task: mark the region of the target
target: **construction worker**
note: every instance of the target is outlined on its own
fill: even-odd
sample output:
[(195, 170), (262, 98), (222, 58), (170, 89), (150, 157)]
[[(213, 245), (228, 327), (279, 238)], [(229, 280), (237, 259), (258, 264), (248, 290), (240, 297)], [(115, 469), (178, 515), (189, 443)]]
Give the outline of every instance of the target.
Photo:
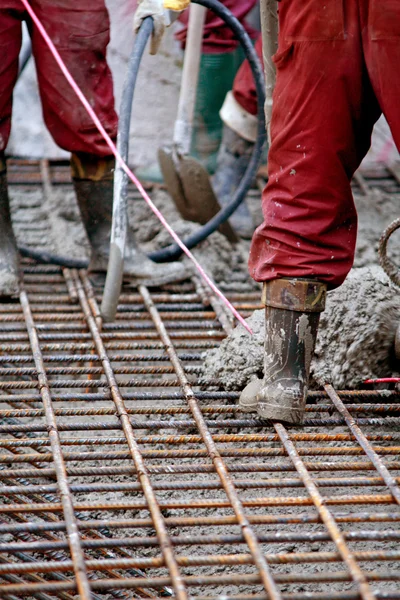
[(269, 180), (262, 197), (264, 220), (253, 236), (249, 262), (250, 275), (264, 286), (263, 298), (266, 310), (265, 372), (263, 381), (254, 381), (243, 392), (240, 402), (244, 409), (257, 412), (262, 417), (294, 423), (302, 422), (310, 364), (316, 337), (319, 316), (324, 307), (325, 292), (341, 285), (353, 264), (357, 230), (357, 216), (350, 185), (351, 178), (369, 149), (373, 126), (383, 111), (390, 126), (396, 145), (400, 150), (400, 114), (398, 108), (400, 81), (397, 70), (400, 58), (400, 3), (389, 0), (331, 0), (327, 3), (316, 0), (282, 0), (279, 4), (279, 46), (275, 56), (276, 76), (271, 127), (272, 142), (268, 160)]
[[(232, 89), (226, 95), (219, 114), (223, 126), (220, 145), (216, 160), (216, 170), (212, 180), (212, 186), (221, 206), (227, 205), (231, 200), (250, 162), (257, 134), (257, 95), (253, 75), (247, 59), (240, 67), (235, 77)], [(252, 217), (246, 203), (242, 203), (229, 220), (229, 221), (240, 237), (251, 239), (254, 232), (254, 226)], [(262, 40), (260, 35), (255, 43), (255, 50), (262, 61)]]
[[(1, 66), (0, 71), (0, 297), (16, 295), (19, 290), (19, 271), (18, 252), (11, 224), (7, 183), (5, 154), (11, 126), (12, 95), (18, 74), (18, 60), (22, 39), (21, 23), (27, 21), (32, 43), (45, 123), (57, 144), (71, 153), (71, 170), (78, 202), (92, 250), (90, 271), (103, 271), (107, 269), (112, 215), (114, 159), (106, 143), (65, 79), (39, 32), (30, 20), (20, 0), (2, 0), (0, 11)], [(114, 109), (113, 82), (106, 60), (106, 50), (109, 40), (109, 17), (104, 0), (60, 0), (56, 2), (49, 0), (32, 0), (33, 7), (77, 83), (97, 114), (110, 137), (115, 140), (117, 132), (117, 116)], [(160, 283), (184, 278), (185, 270), (181, 263), (158, 265), (149, 260), (136, 246), (133, 233), (129, 229), (125, 263), (125, 273), (139, 278), (143, 281)], [(156, 43), (160, 32), (163, 6), (159, 1), (160, 8), (152, 44)]]
[[(211, 174), (215, 172), (217, 152), (221, 142), (222, 130), (222, 123), (219, 113), (226, 94), (232, 87), (235, 76), (244, 58), (242, 50), (231, 29), (212, 11), (208, 9), (205, 19), (202, 48), (192, 137), (191, 154), (202, 163)], [(254, 38), (259, 34), (247, 23), (246, 18), (255, 5), (257, 0), (223, 0), (223, 3), (242, 24), (251, 37)], [(189, 15), (189, 11), (184, 11), (178, 19), (184, 25), (175, 35), (176, 39), (180, 41), (182, 49), (185, 49)]]
[[(212, 186), (221, 206), (224, 206), (230, 202), (235, 186), (229, 183), (226, 177), (220, 177), (217, 168), (217, 161), (221, 161), (222, 150), (226, 145), (226, 130), (221, 119), (220, 111), (227, 93), (232, 87), (235, 76), (244, 58), (243, 52), (231, 29), (214, 13), (207, 10), (203, 36), (203, 42), (192, 136), (191, 154), (200, 161), (210, 174), (217, 173), (212, 180)], [(222, 2), (241, 23), (251, 38), (255, 39), (259, 34), (246, 20), (250, 12), (256, 6), (256, 0), (223, 0)], [(243, 203), (230, 219), (230, 224), (240, 237), (251, 239), (254, 229), (253, 221), (245, 203)], [(186, 26), (176, 34), (176, 38), (181, 41), (183, 49), (185, 46), (189, 11), (185, 11), (179, 19)], [(233, 182), (238, 180), (237, 173), (230, 173)]]

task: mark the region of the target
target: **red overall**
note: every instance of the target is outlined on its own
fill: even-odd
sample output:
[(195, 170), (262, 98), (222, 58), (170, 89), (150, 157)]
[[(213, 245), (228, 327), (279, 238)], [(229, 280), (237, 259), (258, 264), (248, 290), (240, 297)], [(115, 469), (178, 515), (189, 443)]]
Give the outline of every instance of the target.
[[(26, 19), (30, 31), (45, 122), (56, 143), (67, 151), (90, 153), (99, 156), (109, 156), (110, 150), (67, 82), (38, 31), (32, 24), (19, 0), (1, 0), (0, 17), (0, 152), (5, 150), (10, 133), (13, 89), (16, 82), (18, 70), (18, 58), (21, 45), (21, 22)], [(109, 41), (109, 19), (104, 0), (31, 0), (31, 5), (39, 17), (70, 71), (111, 137), (115, 138), (117, 131), (117, 116), (114, 110), (113, 83), (111, 74), (106, 62), (106, 48)]]
[[(256, 89), (252, 72), (247, 60), (244, 60), (236, 75), (232, 91), (236, 100), (245, 111), (253, 115), (257, 115), (257, 98)], [(262, 39), (260, 34), (255, 44), (255, 49), (260, 60), (262, 61)]]
[(250, 274), (257, 282), (290, 276), (296, 277), (313, 276), (335, 288), (343, 282), (353, 263), (357, 229), (357, 218), (349, 181), (369, 148), (373, 126), (382, 110), (390, 126), (396, 145), (400, 149), (400, 76), (398, 72), (400, 61), (400, 0), (281, 0), (279, 7), (280, 30), (279, 49), (274, 58), (277, 74), (271, 129), (272, 143), (269, 155), (269, 180), (263, 194), (264, 223), (254, 233), (249, 261)]
[[(211, 53), (220, 53), (231, 52), (238, 46), (238, 42), (230, 28), (226, 26), (224, 22), (211, 11), (209, 9), (206, 14), (206, 19), (204, 28), (202, 52), (206, 54)], [(222, 4), (224, 4), (242, 24), (253, 39), (258, 33), (246, 23), (245, 18), (255, 5), (257, 0), (222, 0)], [(183, 49), (186, 41), (189, 11), (185, 10), (178, 20), (185, 25), (175, 36), (181, 43)]]

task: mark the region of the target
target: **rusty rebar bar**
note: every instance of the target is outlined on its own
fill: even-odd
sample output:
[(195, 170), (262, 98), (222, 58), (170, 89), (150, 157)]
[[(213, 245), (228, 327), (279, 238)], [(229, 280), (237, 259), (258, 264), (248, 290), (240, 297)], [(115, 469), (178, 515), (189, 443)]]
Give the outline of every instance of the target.
[(38, 382), (46, 416), (49, 437), (51, 444), (54, 465), (56, 472), (57, 482), (67, 528), (68, 543), (73, 563), (77, 589), (83, 600), (90, 600), (92, 596), (80, 539), (70, 490), (61, 448), (61, 443), (55, 415), (53, 410), (50, 391), (42, 356), (40, 345), (26, 292), (22, 290), (20, 294), (20, 301), (24, 316), (34, 359), (38, 374)]
[(400, 504), (400, 490), (395, 479), (391, 475), (374, 448), (370, 444), (368, 440), (360, 429), (347, 409), (340, 399), (331, 385), (326, 385), (325, 388), (328, 394), (339, 413), (342, 415), (351, 431), (369, 459), (371, 461), (389, 489), (397, 503)]
[[(137, 475), (143, 491), (155, 527), (162, 552), (170, 573), (173, 587), (178, 600), (187, 600), (188, 596), (173, 550), (169, 535), (148, 473), (131, 425), (113, 370), (97, 326), (95, 319), (92, 315), (90, 305), (86, 296), (86, 291), (90, 284), (83, 274), (81, 279), (87, 285), (85, 289), (77, 272), (73, 270), (72, 272), (80, 303), (93, 339), (97, 353), (101, 358), (102, 363), (112, 396), (133, 461), (137, 470)], [(95, 298), (91, 297), (92, 304)]]
[(250, 524), (245, 514), (244, 509), (224, 462), (208, 430), (207, 425), (199, 408), (193, 392), (175, 350), (171, 339), (163, 323), (146, 287), (141, 285), (139, 291), (154, 322), (156, 328), (173, 365), (190, 409), (211, 460), (220, 479), (226, 494), (238, 520), (244, 537), (257, 567), (265, 590), (272, 600), (281, 600), (281, 594), (275, 582), (268, 565), (260, 549), (257, 537)]

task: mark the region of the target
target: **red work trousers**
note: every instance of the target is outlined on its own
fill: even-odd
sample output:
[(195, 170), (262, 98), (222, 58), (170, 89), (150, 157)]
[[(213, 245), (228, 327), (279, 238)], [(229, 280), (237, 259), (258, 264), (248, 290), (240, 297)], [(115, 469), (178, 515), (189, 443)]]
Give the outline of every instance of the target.
[[(110, 154), (110, 150), (63, 75), (37, 29), (31, 22), (20, 0), (1, 0), (0, 17), (0, 151), (5, 151), (11, 128), (12, 95), (18, 72), (18, 58), (22, 40), (21, 23), (26, 20), (30, 32), (45, 123), (56, 143), (67, 151), (91, 153), (102, 157)], [(31, 4), (80, 88), (96, 112), (110, 136), (114, 138), (117, 132), (117, 116), (114, 110), (113, 83), (111, 74), (106, 62), (106, 48), (109, 41), (109, 19), (104, 0), (30, 0)]]
[[(257, 97), (254, 79), (250, 66), (247, 60), (245, 60), (236, 74), (232, 91), (236, 100), (245, 111), (253, 115), (257, 115)], [(261, 62), (262, 60), (262, 39), (260, 34), (255, 44), (255, 49)]]
[[(238, 42), (230, 28), (216, 15), (212, 11), (208, 10), (206, 14), (206, 18), (204, 27), (202, 52), (206, 54), (231, 52), (238, 46)], [(222, 4), (226, 6), (241, 23), (253, 39), (258, 33), (246, 23), (246, 17), (255, 5), (257, 0), (221, 0)], [(185, 25), (175, 36), (181, 43), (184, 50), (186, 41), (189, 11), (185, 10), (178, 20)]]
[(272, 142), (269, 157), (269, 180), (263, 194), (264, 223), (257, 228), (253, 237), (249, 261), (250, 275), (259, 282), (282, 277), (314, 277), (328, 284), (331, 290), (343, 282), (353, 263), (357, 229), (357, 217), (350, 186), (352, 175), (369, 149), (373, 125), (383, 111), (391, 129), (396, 145), (400, 149), (400, 0), (282, 0), (279, 5), (280, 30), (278, 51), (274, 58), (277, 71), (271, 127)]

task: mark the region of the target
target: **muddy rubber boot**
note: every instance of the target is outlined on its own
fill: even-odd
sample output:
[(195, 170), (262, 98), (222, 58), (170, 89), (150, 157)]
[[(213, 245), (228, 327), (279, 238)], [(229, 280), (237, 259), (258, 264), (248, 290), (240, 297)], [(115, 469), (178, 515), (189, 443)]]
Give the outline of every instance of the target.
[[(0, 174), (0, 298), (4, 298), (17, 296), (19, 292), (19, 257), (16, 240), (13, 232), (10, 213), (9, 201), (6, 170), (4, 169)], [(3, 162), (0, 157), (0, 164)]]
[(307, 395), (311, 360), (314, 351), (320, 314), (325, 307), (326, 285), (315, 280), (297, 279), (279, 279), (264, 284), (263, 299), (265, 306), (265, 339), (264, 376), (263, 380), (253, 380), (242, 392), (239, 402), (243, 409), (249, 411), (257, 411), (261, 418), (293, 424), (300, 424), (303, 420)]
[[(82, 158), (74, 155), (71, 161), (74, 186), (82, 218), (92, 249), (92, 254), (88, 270), (92, 272), (107, 272), (108, 265), (112, 218), (113, 196), (113, 167), (114, 161), (110, 159), (102, 159), (98, 161), (99, 165), (97, 172), (91, 160), (88, 167)], [(128, 227), (124, 261), (124, 275), (135, 277), (143, 284), (155, 286), (182, 280), (187, 278), (187, 271), (182, 263), (176, 262), (161, 264), (154, 263), (138, 248), (133, 231)], [(76, 177), (83, 172), (87, 175), (94, 177), (99, 174), (98, 179)], [(108, 166), (103, 164), (108, 161)]]
[[(212, 185), (221, 207), (226, 206), (232, 199), (247, 168), (250, 161), (254, 145), (254, 142), (249, 142), (241, 137), (226, 125), (224, 125), (222, 141), (219, 150), (217, 160), (217, 168), (212, 180)], [(230, 218), (229, 221), (235, 232), (241, 237), (246, 239), (250, 239), (254, 232), (255, 227), (250, 212), (244, 200), (239, 207)]]

